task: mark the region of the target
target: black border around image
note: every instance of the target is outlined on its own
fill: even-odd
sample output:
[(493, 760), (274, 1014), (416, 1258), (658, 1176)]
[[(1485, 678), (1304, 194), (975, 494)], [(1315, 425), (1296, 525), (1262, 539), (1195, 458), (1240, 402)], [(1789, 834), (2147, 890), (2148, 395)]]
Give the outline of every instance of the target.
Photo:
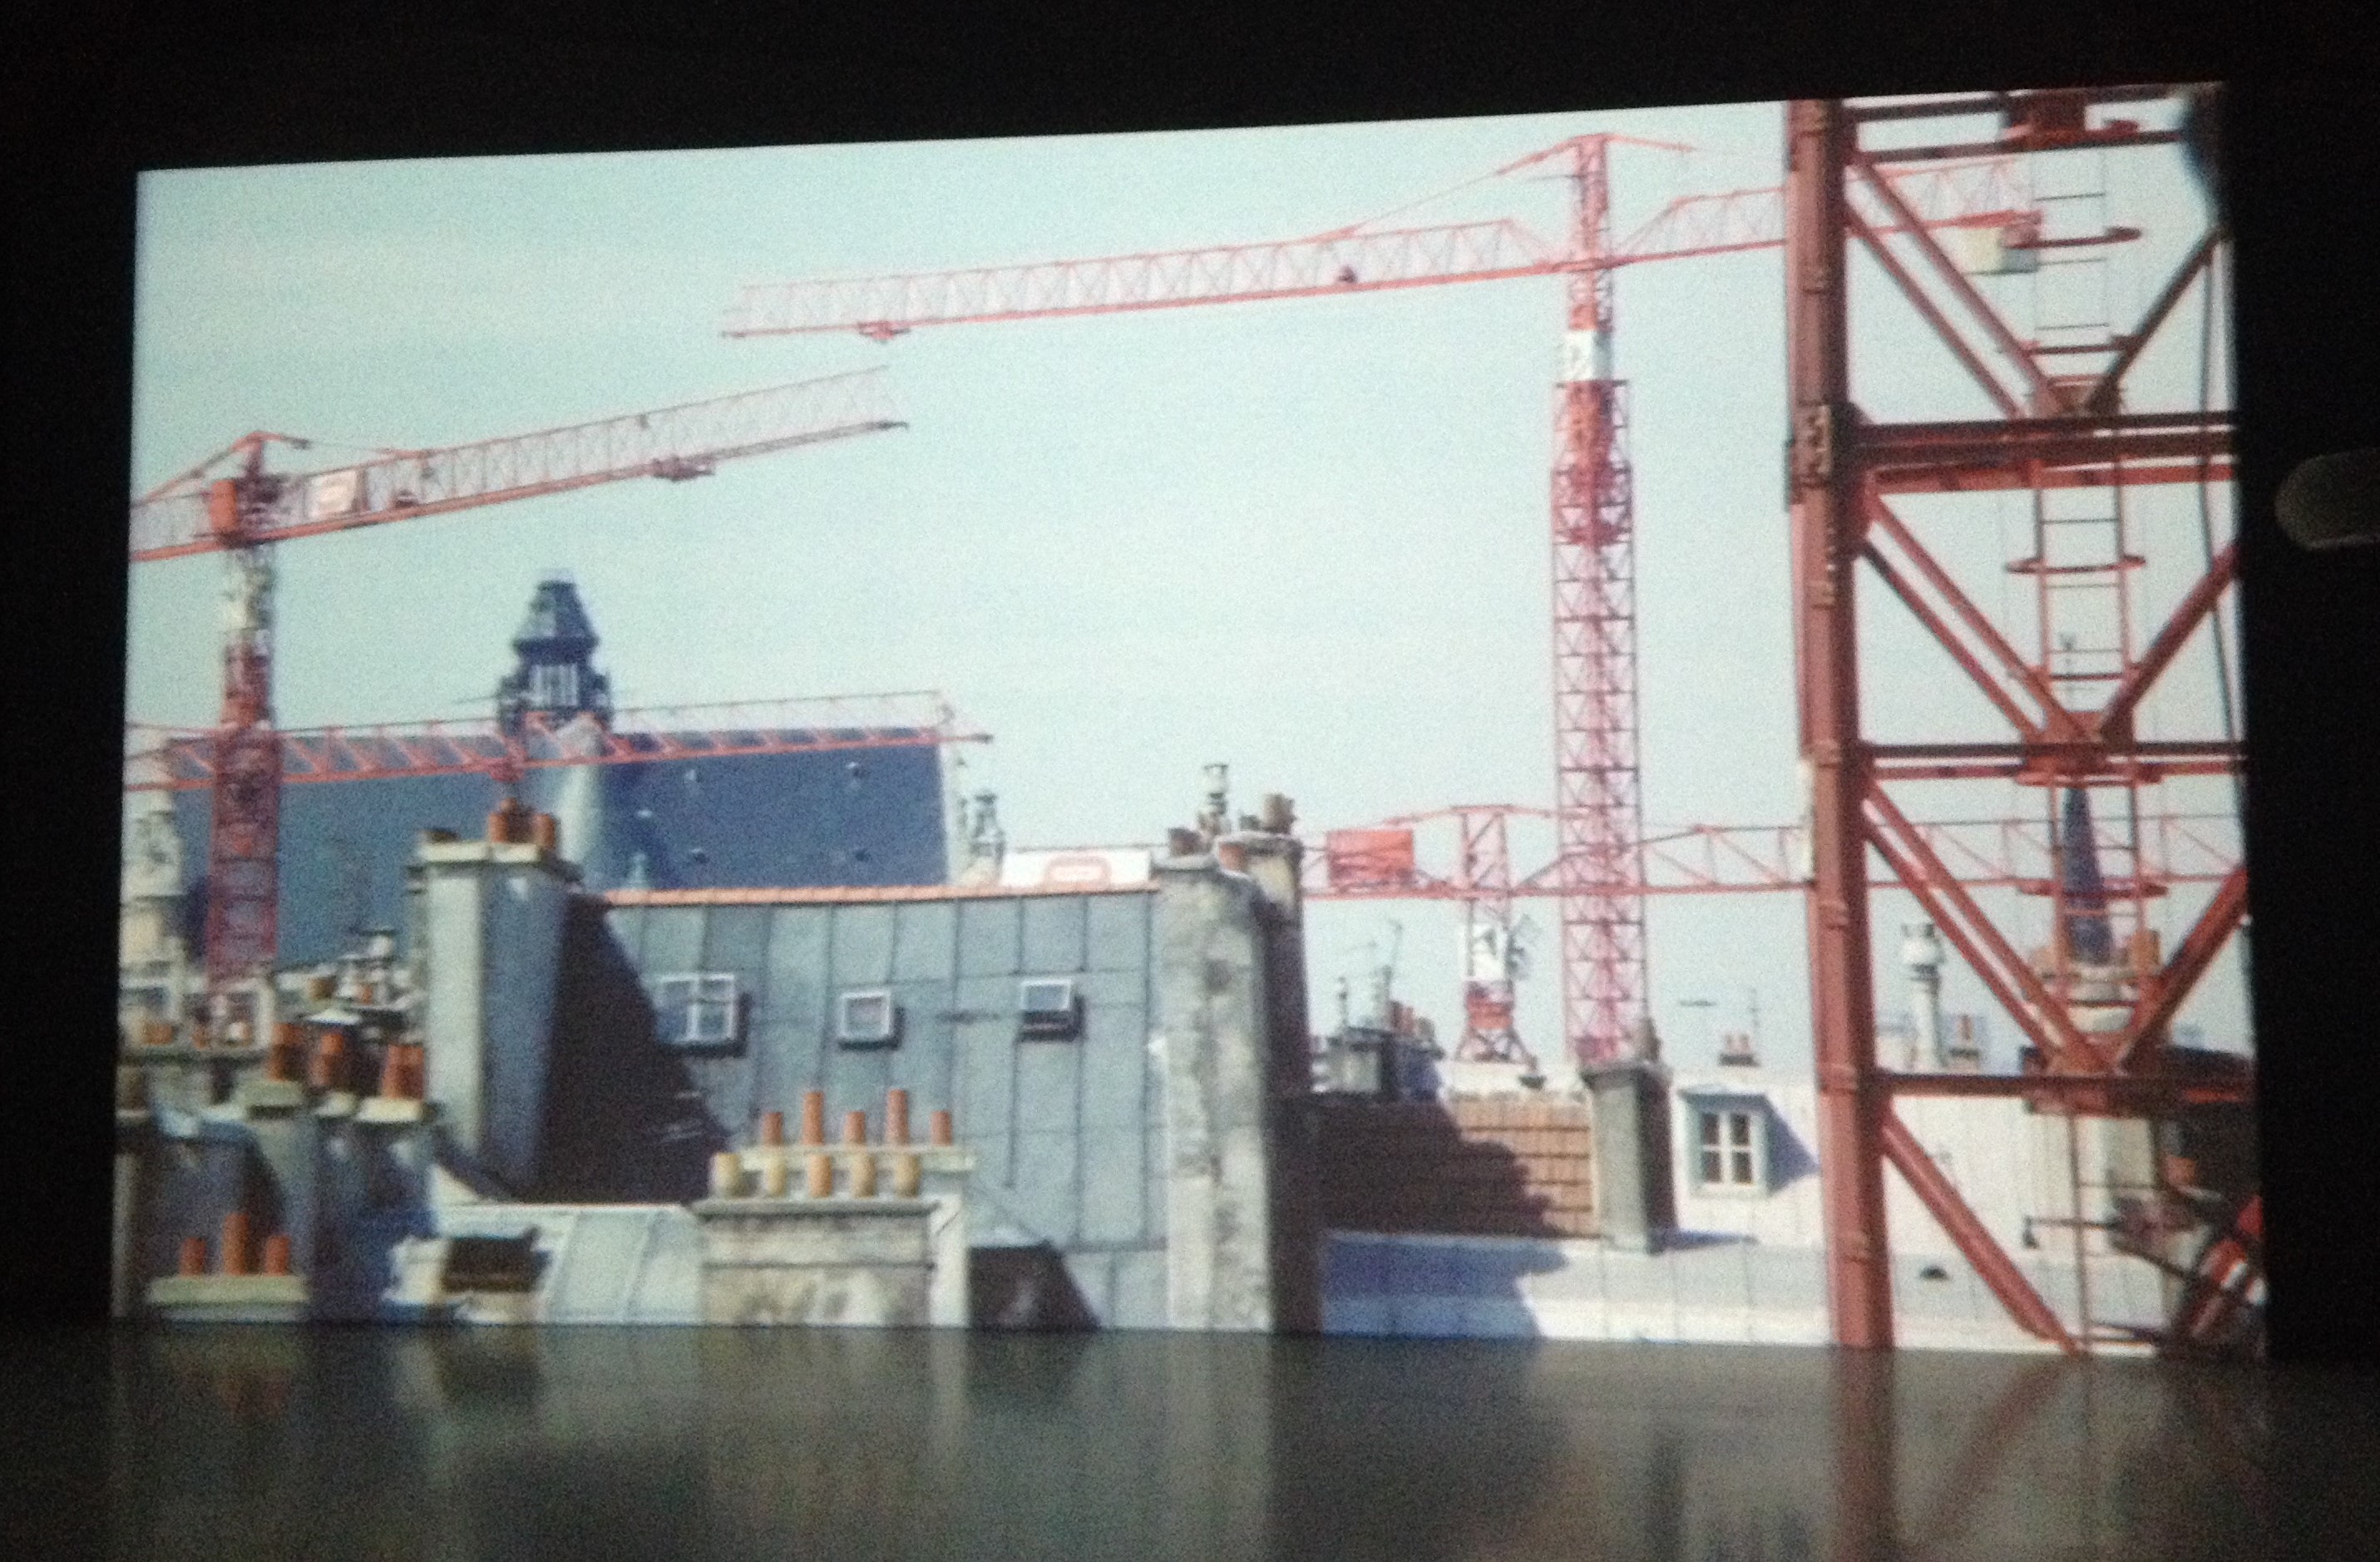
[(2375, 1248), (2343, 1214), (2371, 1208), (2375, 1190), (2368, 1132), (2370, 917), (2348, 909), (2376, 904), (2372, 824), (2374, 705), (2374, 558), (2301, 555), (2270, 524), (2271, 495), (2298, 459), (2373, 439), (2374, 311), (2366, 214), (2337, 190), (2369, 187), (2371, 90), (2304, 79), (2284, 21), (2252, 43), (2245, 25), (2027, 29), (1996, 17), (1982, 44), (1935, 18), (1864, 30), (1819, 21), (1744, 34), (1732, 54), (1682, 21), (1600, 19), (1431, 50), (1323, 28), (1261, 32), (1064, 18), (1046, 10), (1036, 28), (843, 26), (709, 43), (637, 24), (412, 31), (382, 38), (101, 25), (32, 65), (47, 143), (21, 156), (10, 511), (23, 540), (12, 712), (20, 789), (17, 970), (22, 997), (6, 1294), (18, 1318), (94, 1319), (105, 1315), (108, 1077), (124, 589), (119, 535), (129, 385), (133, 169), (350, 157), (598, 150), (1303, 122), (1930, 89), (2002, 80), (2228, 78), (2236, 82), (2228, 185), (2239, 242), (2244, 653), (2252, 763), (2247, 836), (2255, 869), (2256, 979), (2276, 1357), (2306, 1359), (2369, 1353)]

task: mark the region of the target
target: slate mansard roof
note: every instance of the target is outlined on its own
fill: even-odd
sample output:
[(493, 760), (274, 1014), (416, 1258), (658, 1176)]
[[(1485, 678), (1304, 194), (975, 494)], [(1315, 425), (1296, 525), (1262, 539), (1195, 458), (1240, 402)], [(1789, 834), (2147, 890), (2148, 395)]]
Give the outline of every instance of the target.
[[(1147, 1327), (1164, 1321), (1161, 1076), (1151, 1050), (1155, 894), (1137, 888), (1073, 893), (897, 895), (880, 901), (841, 896), (795, 903), (614, 905), (605, 917), (609, 940), (647, 991), (671, 975), (733, 975), (741, 1012), (732, 1044), (669, 1046), (680, 1073), (673, 1084), (722, 1143), (748, 1143), (761, 1113), (780, 1110), (797, 1126), (805, 1091), (823, 1090), (833, 1132), (847, 1110), (868, 1111), (871, 1137), (881, 1133), (886, 1090), (906, 1088), (918, 1136), (938, 1108), (953, 1111), (957, 1141), (976, 1158), (969, 1188), (970, 1242), (978, 1248), (1053, 1250), (1087, 1309), (1103, 1324)], [(1024, 1034), (1019, 989), (1026, 978), (1069, 979), (1079, 1005), (1078, 1032), (1055, 1039)], [(892, 1044), (853, 1044), (839, 1037), (838, 1007), (844, 994), (887, 993), (899, 1011)], [(553, 1111), (567, 1117), (576, 1080), (592, 1080), (593, 1059), (557, 1080)], [(613, 1197), (657, 1200), (684, 1196), (676, 1186), (621, 1187)]]
[[(581, 864), (589, 888), (601, 891), (641, 878), (656, 888), (929, 885), (946, 877), (943, 781), (938, 748), (919, 746), (616, 763), (529, 771), (520, 784), (524, 802), (562, 818), (564, 853)], [(288, 965), (332, 959), (345, 948), (350, 925), (403, 927), (405, 871), (422, 830), (442, 827), (475, 838), (500, 796), (494, 783), (481, 775), (450, 775), (292, 785), (282, 793), (280, 961)], [(186, 928), (202, 928), (210, 800), (203, 789), (176, 793), (174, 811), (185, 864)]]

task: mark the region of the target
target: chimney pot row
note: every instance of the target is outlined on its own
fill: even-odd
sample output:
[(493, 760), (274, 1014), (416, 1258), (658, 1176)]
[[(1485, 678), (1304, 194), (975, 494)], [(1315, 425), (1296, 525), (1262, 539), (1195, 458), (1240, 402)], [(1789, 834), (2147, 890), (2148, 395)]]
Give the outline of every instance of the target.
[[(903, 1146), (913, 1142), (911, 1092), (904, 1087), (892, 1087), (886, 1092), (881, 1144), (888, 1146)], [(818, 1148), (827, 1144), (825, 1092), (814, 1089), (803, 1092), (800, 1147)], [(784, 1112), (768, 1109), (759, 1117), (755, 1142), (759, 1149), (786, 1146)], [(869, 1143), (867, 1111), (854, 1108), (844, 1114), (843, 1145), (860, 1146)], [(932, 1116), (934, 1144), (950, 1144), (951, 1113), (940, 1108)]]
[[(805, 1092), (803, 1106), (804, 1193), (810, 1199), (829, 1199), (835, 1191), (837, 1160), (848, 1164), (847, 1194), (853, 1198), (872, 1199), (883, 1190), (903, 1200), (918, 1197), (923, 1186), (923, 1154), (907, 1147), (912, 1143), (909, 1092), (897, 1086), (887, 1091), (884, 1140), (880, 1147), (869, 1145), (865, 1110), (846, 1112), (842, 1144), (830, 1150), (824, 1137), (824, 1092), (814, 1090)], [(741, 1153), (725, 1150), (712, 1156), (711, 1191), (714, 1198), (730, 1199), (758, 1194), (783, 1200), (791, 1193), (791, 1156), (785, 1153), (783, 1113), (771, 1110), (760, 1115), (757, 1147), (762, 1153), (756, 1187)], [(930, 1113), (928, 1142), (937, 1148), (954, 1144), (953, 1115), (947, 1107)]]

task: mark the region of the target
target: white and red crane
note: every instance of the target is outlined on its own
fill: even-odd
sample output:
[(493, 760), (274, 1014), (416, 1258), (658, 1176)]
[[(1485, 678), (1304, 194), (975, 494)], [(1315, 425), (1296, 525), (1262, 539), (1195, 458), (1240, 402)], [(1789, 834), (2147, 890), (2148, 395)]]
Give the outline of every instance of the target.
[[(1014, 265), (747, 286), (726, 315), (722, 334), (740, 338), (845, 331), (884, 342), (923, 326), (1046, 319), (1543, 277), (1564, 279), (1565, 331), (1551, 485), (1556, 860), (1565, 1049), (1581, 1064), (1624, 1055), (1646, 994), (1636, 663), (1634, 533), (1624, 384), (1613, 368), (1613, 274), (1627, 265), (1774, 248), (1784, 238), (1784, 204), (1776, 188), (1682, 198), (1621, 241), (1611, 236), (1609, 160), (1615, 146), (1688, 149), (1612, 134), (1567, 139), (1494, 170), (1487, 179), (1552, 165), (1571, 186), (1568, 227), (1556, 242), (1512, 218), (1394, 228), (1366, 222), (1288, 240)], [(1898, 210), (1873, 204), (1876, 226), (2011, 228), (2025, 222), (2025, 201), (2004, 159), (1980, 158), (1888, 177)], [(1512, 1049), (1510, 980), (1475, 973), (1465, 986), (1466, 1044)], [(1510, 895), (1485, 880), (1464, 900), (1474, 939), (1510, 934)]]
[(140, 497), (130, 508), (130, 557), (137, 564), (216, 552), (225, 555), (223, 697), (218, 721), (205, 740), (204, 781), (212, 795), (203, 959), (211, 1009), (223, 1024), (239, 989), (268, 975), (276, 947), (280, 790), (284, 782), (286, 739), (274, 726), (272, 696), (274, 587), (270, 548), (289, 540), (470, 509), (636, 478), (680, 482), (708, 475), (722, 461), (901, 427), (881, 372), (871, 370), (770, 387), (577, 424), (436, 449), (381, 451), (366, 461), (300, 473), (267, 470), (271, 448), (310, 449), (304, 437), (253, 432)]

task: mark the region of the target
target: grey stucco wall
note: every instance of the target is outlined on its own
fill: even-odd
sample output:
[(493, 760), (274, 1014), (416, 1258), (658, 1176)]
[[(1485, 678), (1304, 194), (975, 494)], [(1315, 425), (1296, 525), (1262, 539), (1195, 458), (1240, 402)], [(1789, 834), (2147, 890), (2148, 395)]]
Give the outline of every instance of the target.
[(531, 1182), (539, 1159), (567, 886), (561, 880), (536, 868), (515, 867), (492, 875), (487, 888), (487, 946), (490, 952), (490, 978), (483, 999), (487, 1039), (485, 1117), (478, 1159), (508, 1187), (519, 1189)]
[(1268, 1174), (1272, 1323), (1281, 1332), (1315, 1333), (1321, 1329), (1322, 1217), (1318, 1103), (1314, 1091), (1299, 866), (1302, 853), (1296, 839), (1285, 834), (1243, 835), (1249, 875), (1261, 899), (1266, 971)]
[(1261, 895), (1244, 875), (1218, 873), (1207, 857), (1160, 860), (1157, 957), (1166, 1111), (1164, 1141), (1168, 1233), (1167, 1323), (1180, 1329), (1270, 1330), (1274, 1325), (1270, 1154), (1270, 1023)]

